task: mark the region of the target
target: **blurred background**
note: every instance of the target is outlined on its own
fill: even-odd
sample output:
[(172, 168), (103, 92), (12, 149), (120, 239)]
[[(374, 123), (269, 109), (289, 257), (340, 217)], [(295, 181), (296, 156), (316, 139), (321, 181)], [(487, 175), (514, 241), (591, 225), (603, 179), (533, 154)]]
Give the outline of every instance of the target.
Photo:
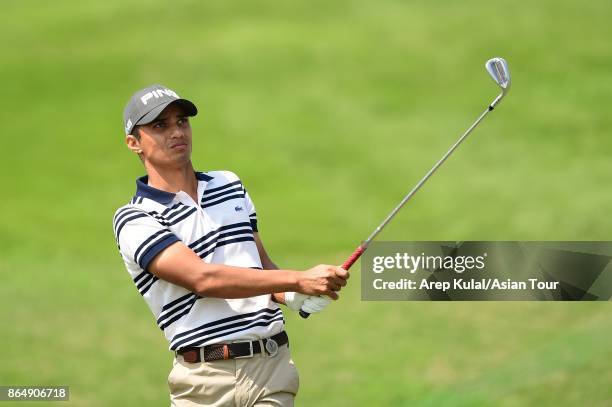
[[(134, 287), (119, 256), (111, 230), (113, 212), (133, 196), (135, 178), (145, 173), (139, 161), (124, 145), (122, 110), (133, 91), (153, 83), (165, 84), (196, 103), (201, 113), (193, 120), (195, 165), (198, 170), (230, 169), (240, 175), (256, 204), (262, 238), (273, 259), (284, 268), (304, 269), (319, 263), (340, 264), (499, 93), (483, 66), (488, 57), (502, 56), (508, 61), (514, 82), (510, 94), (383, 233), (381, 240), (611, 240), (610, 131), (612, 4), (606, 0), (517, 2), (511, 1), (248, 1), (3, 1), (0, 124), (1, 125), (0, 274), (0, 385), (70, 385), (71, 406), (166, 405), (172, 355), (148, 308)], [(301, 376), (298, 406), (439, 406), (612, 405), (612, 314), (608, 303), (465, 302), (361, 302), (357, 266), (351, 283), (329, 310), (306, 321), (286, 311), (292, 351)]]

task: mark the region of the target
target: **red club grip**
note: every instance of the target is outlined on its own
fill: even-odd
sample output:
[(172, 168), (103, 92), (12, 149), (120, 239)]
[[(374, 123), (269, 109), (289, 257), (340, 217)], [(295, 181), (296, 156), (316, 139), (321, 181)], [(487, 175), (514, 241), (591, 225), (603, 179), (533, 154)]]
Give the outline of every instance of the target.
[[(343, 263), (341, 267), (346, 270), (348, 271), (353, 264), (358, 260), (365, 251), (365, 248), (360, 245), (356, 249), (347, 260)], [(300, 316), (305, 319), (309, 317), (310, 314), (300, 309), (299, 314)]]
[(365, 247), (364, 249), (360, 244), (347, 260), (343, 263), (341, 267), (346, 270), (349, 270), (352, 265), (358, 260), (365, 251)]

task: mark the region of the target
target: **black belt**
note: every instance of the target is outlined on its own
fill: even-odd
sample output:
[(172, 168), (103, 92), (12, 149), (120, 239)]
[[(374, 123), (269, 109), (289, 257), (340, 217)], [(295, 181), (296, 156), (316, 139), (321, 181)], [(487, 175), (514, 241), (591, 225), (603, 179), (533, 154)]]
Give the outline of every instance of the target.
[[(177, 354), (182, 355), (185, 362), (192, 363), (198, 363), (202, 361), (202, 353), (206, 362), (221, 360), (244, 358), (248, 358), (262, 351), (259, 339), (254, 341), (241, 341), (225, 344), (216, 344), (205, 346), (202, 348), (185, 348), (177, 350)], [(289, 343), (288, 337), (285, 331), (282, 332), (265, 339), (261, 340), (267, 353), (271, 356), (275, 356), (279, 347)]]

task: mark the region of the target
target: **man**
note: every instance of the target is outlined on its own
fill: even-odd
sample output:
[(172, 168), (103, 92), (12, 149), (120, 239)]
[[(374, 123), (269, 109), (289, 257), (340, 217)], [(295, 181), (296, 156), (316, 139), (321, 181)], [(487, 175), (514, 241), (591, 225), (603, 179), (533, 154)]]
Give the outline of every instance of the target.
[(213, 405), (217, 406), (292, 405), (298, 386), (298, 376), (290, 356), (282, 312), (277, 304), (285, 304), (294, 311), (321, 312), (345, 285), (349, 275), (347, 271), (331, 265), (320, 265), (304, 272), (278, 269), (268, 255), (258, 234), (255, 206), (238, 177), (229, 171), (196, 172), (191, 163), (192, 135), (189, 118), (197, 114), (196, 106), (164, 86), (153, 85), (134, 93), (124, 110), (125, 140), (129, 149), (138, 155), (148, 175), (138, 179), (136, 193), (129, 203), (116, 211), (113, 221), (114, 231), (120, 253), (137, 288), (149, 306), (175, 354), (172, 370), (168, 379), (172, 406)]

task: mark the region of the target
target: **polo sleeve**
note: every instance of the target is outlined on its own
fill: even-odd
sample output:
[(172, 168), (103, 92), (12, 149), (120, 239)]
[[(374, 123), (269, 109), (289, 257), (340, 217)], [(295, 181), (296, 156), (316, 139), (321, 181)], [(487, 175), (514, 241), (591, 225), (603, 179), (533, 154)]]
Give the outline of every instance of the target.
[(116, 212), (114, 219), (114, 229), (115, 235), (120, 252), (125, 261), (133, 262), (145, 271), (152, 260), (163, 250), (180, 239), (166, 227), (161, 224), (154, 218), (144, 211), (132, 208), (125, 208)]
[(246, 190), (247, 189), (244, 189), (245, 193), (246, 209), (249, 216), (250, 221), (252, 228), (254, 232), (258, 232), (258, 227), (257, 223), (258, 221), (255, 207), (253, 202), (250, 196)]

